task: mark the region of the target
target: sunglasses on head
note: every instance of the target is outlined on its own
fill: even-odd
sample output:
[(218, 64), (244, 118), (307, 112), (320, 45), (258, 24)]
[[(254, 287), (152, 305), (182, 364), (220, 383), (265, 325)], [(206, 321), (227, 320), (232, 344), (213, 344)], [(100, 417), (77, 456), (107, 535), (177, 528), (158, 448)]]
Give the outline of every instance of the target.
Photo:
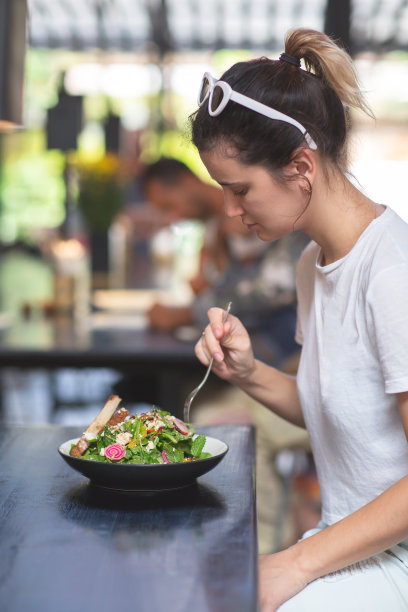
[(224, 81), (216, 80), (209, 72), (205, 72), (201, 84), (198, 97), (198, 105), (201, 107), (208, 98), (208, 111), (211, 116), (217, 116), (223, 111), (230, 100), (231, 100), (247, 108), (272, 119), (285, 122), (290, 124), (297, 128), (303, 135), (310, 149), (316, 150), (317, 146), (303, 125), (294, 119), (272, 108), (233, 90), (229, 84)]

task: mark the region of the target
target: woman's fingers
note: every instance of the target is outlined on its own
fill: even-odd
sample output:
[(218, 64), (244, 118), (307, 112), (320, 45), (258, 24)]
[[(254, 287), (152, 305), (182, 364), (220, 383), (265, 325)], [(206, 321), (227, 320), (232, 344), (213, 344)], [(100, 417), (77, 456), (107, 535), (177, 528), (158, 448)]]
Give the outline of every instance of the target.
[(213, 307), (208, 310), (208, 316), (213, 334), (216, 339), (221, 340), (224, 335), (225, 331), (224, 332), (225, 324), (223, 321), (225, 315), (225, 311), (220, 308)]
[(204, 344), (204, 336), (202, 336), (196, 344), (195, 347), (195, 353), (197, 357), (204, 365), (208, 365), (210, 361), (211, 357), (207, 348)]
[(220, 343), (217, 339), (211, 326), (212, 325), (207, 325), (198, 343), (209, 361), (213, 357), (215, 361), (219, 362), (223, 360), (224, 356)]
[(196, 344), (195, 351), (197, 357), (204, 365), (208, 365), (211, 359), (214, 358), (213, 369), (220, 377), (227, 379), (233, 377), (243, 378), (254, 365), (254, 358), (250, 340), (247, 331), (238, 318), (233, 315), (229, 315), (224, 324), (225, 312), (222, 308), (212, 308), (208, 311), (209, 323), (205, 328), (202, 335)]
[(212, 357), (216, 363), (221, 363), (224, 359), (224, 353), (222, 349), (222, 341), (231, 329), (231, 323), (229, 319), (223, 324), (223, 319), (225, 315), (225, 311), (223, 309), (214, 307), (208, 311), (209, 323), (203, 331), (202, 335), (196, 345), (195, 349), (196, 355), (203, 363), (208, 364)]
[(208, 310), (209, 323), (203, 333), (201, 340), (210, 353), (214, 360), (220, 362), (224, 361), (224, 348), (236, 348), (235, 345), (239, 339), (239, 334), (244, 328), (238, 319), (230, 314), (224, 323), (225, 311), (220, 308), (212, 308)]

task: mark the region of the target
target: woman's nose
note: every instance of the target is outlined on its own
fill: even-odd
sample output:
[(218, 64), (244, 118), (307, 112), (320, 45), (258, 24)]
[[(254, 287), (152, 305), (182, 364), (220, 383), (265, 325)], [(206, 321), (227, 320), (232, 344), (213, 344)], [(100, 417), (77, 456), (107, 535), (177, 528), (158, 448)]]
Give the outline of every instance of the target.
[(229, 194), (224, 191), (224, 208), (226, 216), (231, 218), (236, 217), (242, 215), (244, 211), (242, 207), (233, 194)]

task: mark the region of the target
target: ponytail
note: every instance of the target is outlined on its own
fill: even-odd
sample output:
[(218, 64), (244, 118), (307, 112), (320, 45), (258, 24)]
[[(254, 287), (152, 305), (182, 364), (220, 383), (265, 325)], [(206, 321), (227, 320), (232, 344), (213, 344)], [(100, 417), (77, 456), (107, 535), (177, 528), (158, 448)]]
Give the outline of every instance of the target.
[(329, 36), (315, 30), (300, 28), (288, 33), (285, 38), (285, 52), (299, 60), (303, 60), (306, 70), (313, 73), (319, 78), (325, 80), (328, 86), (332, 88), (344, 105), (359, 109), (374, 119), (373, 113), (367, 104), (362, 93), (352, 59), (348, 53), (334, 42)]

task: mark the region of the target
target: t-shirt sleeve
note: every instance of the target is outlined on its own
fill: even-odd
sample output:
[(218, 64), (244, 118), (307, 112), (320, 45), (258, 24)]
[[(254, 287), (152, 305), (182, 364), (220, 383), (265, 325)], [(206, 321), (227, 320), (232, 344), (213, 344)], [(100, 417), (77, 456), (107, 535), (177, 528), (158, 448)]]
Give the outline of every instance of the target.
[(385, 383), (385, 392), (390, 393), (396, 393), (408, 391), (408, 263), (404, 263), (386, 269), (373, 280), (367, 292), (368, 315), (374, 331), (374, 341), (376, 345)]

